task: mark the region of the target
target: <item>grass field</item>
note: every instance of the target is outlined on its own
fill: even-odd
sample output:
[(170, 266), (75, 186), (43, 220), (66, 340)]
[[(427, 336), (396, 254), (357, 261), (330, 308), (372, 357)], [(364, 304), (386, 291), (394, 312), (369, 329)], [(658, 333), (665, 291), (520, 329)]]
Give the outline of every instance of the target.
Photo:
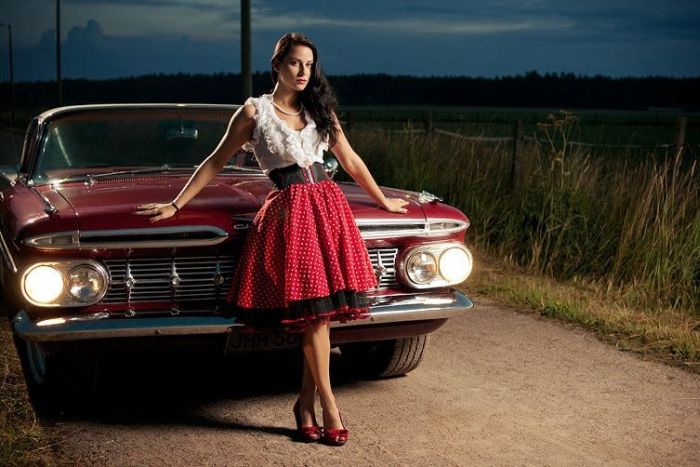
[(4, 310), (0, 309), (0, 466), (37, 466), (70, 465), (61, 463), (54, 455), (51, 450), (51, 446), (61, 437), (60, 430), (52, 430), (49, 435), (39, 422), (30, 403), (19, 360), (12, 340), (9, 322), (6, 317)]
[[(514, 122), (519, 119), (524, 122), (523, 135), (535, 136), (537, 123), (545, 121), (549, 114), (557, 114), (560, 109), (551, 108), (531, 109), (503, 108), (419, 107), (415, 106), (375, 107), (350, 106), (343, 109), (345, 119), (349, 111), (352, 124), (362, 129), (381, 128), (388, 129), (423, 128), (428, 117), (435, 128), (456, 132), (468, 136), (513, 137)], [(688, 120), (686, 143), (690, 145), (700, 145), (700, 113), (684, 113), (672, 110), (644, 111), (627, 111), (576, 109), (569, 109), (579, 118), (575, 131), (575, 140), (590, 144), (613, 145), (639, 145), (652, 146), (668, 143), (673, 143), (676, 136), (678, 116), (685, 116)]]
[[(610, 304), (622, 314), (637, 313), (640, 320), (616, 320), (633, 324), (638, 333), (638, 322), (656, 322), (663, 316), (683, 316), (677, 332), (686, 333), (681, 348), (685, 359), (692, 364), (698, 360), (698, 326), (687, 324), (700, 322), (700, 179), (696, 158), (691, 151), (677, 152), (673, 147), (661, 152), (648, 150), (627, 158), (566, 144), (574, 136), (578, 120), (574, 114), (560, 114), (536, 127), (539, 143), (531, 142), (523, 146), (518, 187), (511, 184), (512, 143), (476, 142), (438, 134), (410, 134), (355, 127), (349, 134), (352, 143), (381, 184), (434, 193), (463, 210), (472, 220), (468, 241), (490, 255), (526, 274), (572, 283), (587, 283), (600, 304), (589, 302), (586, 306), (599, 306), (611, 313)], [(543, 279), (541, 286), (513, 287), (507, 294), (497, 286), (481, 288), (521, 305), (534, 302), (523, 295), (546, 296), (548, 285)], [(571, 312), (569, 318), (580, 316), (583, 325), (589, 315)], [(650, 328), (647, 337), (655, 335)]]

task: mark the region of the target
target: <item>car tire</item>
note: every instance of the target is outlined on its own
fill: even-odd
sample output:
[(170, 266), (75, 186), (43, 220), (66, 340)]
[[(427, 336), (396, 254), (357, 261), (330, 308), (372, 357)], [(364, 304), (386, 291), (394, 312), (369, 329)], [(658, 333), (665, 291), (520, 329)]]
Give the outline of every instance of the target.
[(365, 378), (376, 379), (392, 377), (403, 375), (417, 368), (422, 361), (429, 339), (429, 334), (412, 337), (381, 341), (351, 343), (340, 345), (341, 353), (355, 373)]
[(38, 417), (59, 415), (69, 400), (77, 395), (83, 400), (88, 399), (96, 394), (98, 387), (98, 362), (97, 357), (62, 353), (47, 350), (44, 344), (21, 338), (13, 333), (14, 343), (19, 356), (30, 400)]

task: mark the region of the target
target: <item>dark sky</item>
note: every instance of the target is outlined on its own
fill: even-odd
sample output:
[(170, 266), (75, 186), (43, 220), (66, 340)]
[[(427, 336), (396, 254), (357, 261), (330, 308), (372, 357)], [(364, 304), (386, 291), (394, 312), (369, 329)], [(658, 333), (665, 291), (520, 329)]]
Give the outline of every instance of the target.
[[(381, 73), (426, 76), (437, 75), (498, 76), (522, 74), (530, 70), (613, 76), (700, 76), (700, 1), (641, 0), (538, 0), (458, 1), (376, 0), (270, 1), (252, 0), (253, 70), (266, 70), (275, 40), (288, 31), (303, 31), (318, 45), (322, 67), (329, 74)], [(62, 0), (63, 77), (103, 78), (177, 72), (204, 73), (240, 71), (239, 2), (230, 0)], [(0, 22), (12, 23), (16, 81), (47, 80), (55, 78), (55, 0), (2, 0)], [(0, 28), (0, 80), (7, 81), (7, 28)]]

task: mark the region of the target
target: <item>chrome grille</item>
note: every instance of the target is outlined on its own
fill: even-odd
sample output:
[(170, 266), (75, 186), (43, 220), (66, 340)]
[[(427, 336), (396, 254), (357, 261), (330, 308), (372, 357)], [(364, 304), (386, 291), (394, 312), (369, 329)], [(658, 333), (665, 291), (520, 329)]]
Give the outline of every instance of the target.
[[(225, 299), (235, 266), (234, 256), (204, 256), (198, 257), (154, 258), (110, 259), (103, 261), (109, 273), (109, 288), (101, 303), (112, 304), (157, 301), (173, 302), (174, 304), (210, 301), (219, 301)], [(395, 264), (398, 248), (377, 248), (368, 250), (369, 256), (375, 271), (382, 270), (382, 275), (379, 280), (378, 289), (397, 287)]]
[(396, 257), (398, 252), (398, 248), (378, 248), (376, 249), (368, 249), (369, 256), (375, 271), (382, 270), (382, 274), (379, 280), (378, 289), (393, 287), (398, 287), (398, 283), (396, 277)]
[(160, 301), (171, 301), (177, 303), (191, 301), (214, 301), (224, 299), (227, 293), (235, 264), (233, 256), (205, 257), (145, 258), (110, 260), (104, 261), (110, 275), (110, 284), (107, 293), (103, 299), (103, 303), (118, 303)]

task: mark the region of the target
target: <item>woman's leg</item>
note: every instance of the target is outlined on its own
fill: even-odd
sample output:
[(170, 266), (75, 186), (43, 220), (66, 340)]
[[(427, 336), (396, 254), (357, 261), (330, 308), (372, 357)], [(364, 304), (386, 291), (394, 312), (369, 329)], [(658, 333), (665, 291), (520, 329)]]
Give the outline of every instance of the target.
[(302, 339), (302, 345), (304, 354), (308, 362), (309, 368), (319, 392), (323, 411), (323, 426), (326, 428), (343, 428), (339, 415), (334, 395), (333, 396), (330, 380), (329, 366), (330, 362), (330, 350), (329, 327), (328, 322), (314, 327), (304, 332)]
[(310, 426), (314, 424), (315, 420), (315, 410), (314, 410), (316, 391), (316, 386), (313, 375), (309, 366), (306, 356), (304, 354), (303, 361), (303, 368), (302, 383), (299, 398), (302, 423), (303, 426)]

